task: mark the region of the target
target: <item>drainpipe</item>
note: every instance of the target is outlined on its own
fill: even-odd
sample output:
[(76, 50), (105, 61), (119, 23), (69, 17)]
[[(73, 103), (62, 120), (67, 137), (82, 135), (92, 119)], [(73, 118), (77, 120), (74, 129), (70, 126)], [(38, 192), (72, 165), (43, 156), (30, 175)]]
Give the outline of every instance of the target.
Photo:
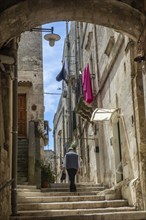
[[(79, 58), (78, 53), (78, 47), (77, 43), (78, 45), (77, 38), (78, 40), (77, 34), (78, 22), (75, 21), (75, 28), (74, 37), (75, 51), (75, 81), (76, 87), (78, 85), (77, 82), (79, 80), (78, 67), (79, 66), (78, 63), (79, 61), (78, 56)], [(76, 105), (78, 100), (78, 95), (76, 92), (75, 101)]]
[(68, 22), (66, 22), (66, 37), (67, 41), (66, 39), (67, 49), (67, 53), (68, 69), (69, 78), (68, 89), (68, 100), (69, 116), (69, 146), (72, 140), (72, 105), (71, 100), (72, 102), (71, 95), (71, 90), (70, 75), (71, 77), (70, 68), (70, 46), (69, 35), (68, 26)]
[(11, 197), (12, 213), (13, 217), (15, 215), (17, 215), (17, 158), (18, 140), (18, 85), (17, 70), (17, 66), (16, 49), (17, 51), (16, 44), (18, 43), (14, 42), (14, 50), (16, 61), (15, 60), (14, 72), (13, 89), (13, 123), (12, 140), (12, 179), (14, 179), (13, 183), (12, 184)]

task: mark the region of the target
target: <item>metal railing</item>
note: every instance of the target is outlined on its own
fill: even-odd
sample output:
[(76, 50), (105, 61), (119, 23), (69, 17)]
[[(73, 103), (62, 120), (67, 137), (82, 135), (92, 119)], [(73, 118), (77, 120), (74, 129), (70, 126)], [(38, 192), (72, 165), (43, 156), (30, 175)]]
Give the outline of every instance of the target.
[(11, 185), (14, 180), (15, 179), (12, 179), (3, 184), (0, 188), (0, 192), (2, 192), (6, 187)]

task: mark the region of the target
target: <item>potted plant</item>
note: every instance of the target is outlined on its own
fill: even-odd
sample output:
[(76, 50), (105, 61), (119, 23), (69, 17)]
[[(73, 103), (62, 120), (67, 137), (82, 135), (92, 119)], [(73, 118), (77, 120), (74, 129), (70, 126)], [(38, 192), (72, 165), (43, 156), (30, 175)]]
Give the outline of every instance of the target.
[(55, 181), (55, 176), (53, 171), (52, 171), (50, 163), (48, 163), (48, 164), (43, 161), (41, 161), (41, 166), (40, 164), (41, 170), (41, 187), (44, 188), (48, 188), (50, 184), (50, 183), (54, 183)]

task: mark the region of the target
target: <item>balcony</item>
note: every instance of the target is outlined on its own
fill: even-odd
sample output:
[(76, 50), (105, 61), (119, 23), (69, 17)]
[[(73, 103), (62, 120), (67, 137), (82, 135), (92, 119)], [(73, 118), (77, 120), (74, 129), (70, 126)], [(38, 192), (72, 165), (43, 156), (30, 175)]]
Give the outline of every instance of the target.
[(90, 105), (84, 101), (84, 97), (83, 93), (82, 86), (81, 78), (79, 78), (77, 82), (76, 90), (77, 104), (75, 110), (77, 114), (78, 114), (84, 119), (90, 122), (91, 114), (92, 116), (93, 109), (92, 105)]

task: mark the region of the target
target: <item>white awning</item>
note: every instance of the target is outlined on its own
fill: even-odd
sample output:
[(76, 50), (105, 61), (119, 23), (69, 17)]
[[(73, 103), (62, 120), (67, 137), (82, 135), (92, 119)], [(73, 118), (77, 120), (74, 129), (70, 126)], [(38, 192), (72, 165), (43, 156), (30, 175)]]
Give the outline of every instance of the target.
[(110, 109), (96, 108), (92, 114), (90, 121), (96, 122), (97, 121), (107, 121), (111, 119), (114, 114), (115, 113), (116, 113), (118, 109), (117, 108), (115, 109)]

